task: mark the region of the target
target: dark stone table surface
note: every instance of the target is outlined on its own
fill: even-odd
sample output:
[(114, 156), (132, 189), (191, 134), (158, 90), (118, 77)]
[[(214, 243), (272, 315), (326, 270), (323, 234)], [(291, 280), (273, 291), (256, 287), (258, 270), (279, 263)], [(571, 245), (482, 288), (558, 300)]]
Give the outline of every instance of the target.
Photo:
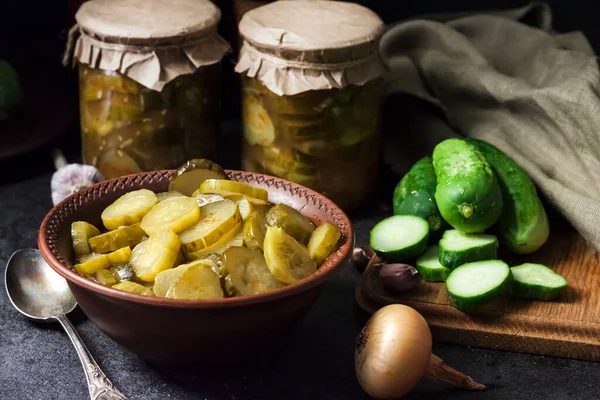
[[(199, 399), (214, 400), (259, 399), (326, 399), (368, 399), (355, 379), (353, 364), (354, 341), (361, 326), (356, 316), (353, 292), (360, 274), (349, 264), (337, 276), (329, 281), (316, 305), (288, 337), (279, 344), (275, 356), (259, 366), (242, 370), (210, 374), (193, 372), (161, 371), (152, 368), (108, 338), (79, 312), (71, 316), (79, 333), (102, 368), (117, 387), (131, 399)], [(488, 386), (487, 392), (472, 393), (451, 388), (443, 384), (423, 382), (406, 399), (500, 399), (517, 400), (524, 399), (555, 400), (572, 399), (591, 400), (600, 398), (600, 364), (595, 363), (434, 343), (434, 352), (449, 364)], [(65, 333), (55, 324), (39, 324), (28, 321), (12, 308), (3, 287), (0, 291), (0, 400), (88, 399), (83, 372), (76, 354)], [(71, 135), (30, 154), (13, 159), (0, 161), (0, 271), (3, 277), (5, 264), (12, 252), (20, 248), (36, 246), (37, 230), (42, 219), (51, 206), (49, 184), (52, 168), (49, 152), (52, 146), (61, 146), (72, 160), (78, 152), (77, 138)], [(372, 206), (351, 215), (357, 235), (357, 242), (365, 242), (374, 223), (389, 212), (385, 202), (372, 201)], [(390, 177), (388, 184), (381, 184), (379, 198), (386, 199), (396, 177)], [(225, 163), (226, 168), (236, 165)]]

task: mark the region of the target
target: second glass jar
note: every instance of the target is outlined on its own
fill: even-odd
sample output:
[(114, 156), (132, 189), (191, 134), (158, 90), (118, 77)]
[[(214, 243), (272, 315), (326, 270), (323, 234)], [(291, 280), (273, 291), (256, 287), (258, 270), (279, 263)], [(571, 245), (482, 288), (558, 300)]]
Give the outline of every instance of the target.
[(242, 91), (244, 142), (242, 162), (245, 170), (254, 171), (280, 177), (306, 186), (322, 193), (346, 210), (354, 209), (371, 193), (378, 171), (380, 148), (379, 128), (380, 96), (381, 79), (375, 79), (362, 86), (353, 85), (340, 89), (315, 90), (293, 95), (278, 96), (252, 77), (242, 76), (243, 93)]

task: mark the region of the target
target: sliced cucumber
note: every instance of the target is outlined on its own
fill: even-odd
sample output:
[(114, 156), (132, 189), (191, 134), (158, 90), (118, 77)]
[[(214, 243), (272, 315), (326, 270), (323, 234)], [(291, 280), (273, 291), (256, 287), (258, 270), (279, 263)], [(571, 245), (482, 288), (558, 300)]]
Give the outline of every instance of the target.
[(495, 235), (479, 234), (469, 234), (456, 230), (449, 230), (444, 233), (442, 238), (439, 243), (439, 260), (442, 265), (450, 269), (454, 269), (465, 263), (478, 261), (495, 259), (497, 255), (498, 241)]
[(139, 243), (147, 236), (140, 226), (140, 222), (135, 224), (121, 227), (115, 230), (109, 231), (90, 238), (88, 242), (90, 247), (94, 253), (108, 253), (127, 246), (134, 247)]
[(282, 228), (287, 233), (303, 245), (306, 245), (309, 241), (312, 233), (316, 228), (309, 218), (303, 215), (298, 211), (286, 204), (280, 203), (271, 208), (266, 215), (266, 220), (269, 226), (276, 226)]
[(186, 252), (190, 253), (202, 250), (216, 243), (228, 232), (236, 226), (241, 223), (241, 217), (236, 203), (230, 200), (224, 200), (222, 201), (208, 204), (200, 208), (201, 218), (196, 224), (185, 230), (180, 233), (181, 242), (183, 247)]
[(429, 237), (429, 225), (427, 221), (421, 217), (405, 215), (397, 215), (385, 219), (379, 222), (370, 232), (370, 244), (374, 251), (382, 258), (394, 262), (402, 262), (418, 256), (425, 250)]
[(316, 272), (316, 265), (305, 247), (288, 234), (280, 227), (269, 227), (265, 236), (264, 245), (264, 255), (265, 261), (269, 270), (274, 277), (281, 282), (287, 284), (293, 284), (303, 279)]
[(439, 245), (433, 245), (428, 247), (425, 251), (416, 261), (416, 267), (424, 280), (430, 282), (445, 282), (451, 270), (443, 265), (439, 262)]
[(164, 229), (168, 229), (176, 233), (186, 230), (199, 221), (201, 215), (200, 208), (197, 204), (195, 199), (188, 197), (176, 197), (164, 200), (152, 208), (143, 218), (141, 222), (141, 228), (150, 236), (155, 234)]
[(154, 193), (147, 189), (140, 189), (140, 190), (129, 192), (123, 195), (105, 209), (101, 215), (102, 220), (106, 228), (110, 230), (114, 230), (122, 226), (132, 225), (141, 221), (144, 216), (158, 203), (158, 199)]
[(451, 272), (446, 281), (446, 286), (448, 294), (457, 308), (463, 310), (479, 306), (499, 296), (505, 292), (508, 287), (511, 280), (511, 271), (507, 264), (499, 260), (488, 260), (469, 263), (462, 265)]
[(80, 257), (86, 255), (96, 252), (88, 243), (89, 239), (94, 237), (100, 235), (100, 231), (94, 226), (86, 222), (82, 221), (74, 221), (71, 226), (71, 235), (73, 247), (74, 252), (76, 257)]
[(516, 297), (538, 300), (553, 300), (559, 297), (563, 293), (567, 286), (567, 281), (561, 276), (544, 265), (531, 263), (526, 263), (510, 269), (513, 277), (513, 284), (511, 290), (511, 294)]
[(252, 186), (239, 182), (221, 179), (208, 179), (203, 182), (198, 190), (192, 194), (194, 197), (198, 194), (219, 194), (223, 196), (234, 194), (243, 194), (250, 198), (258, 199), (262, 202), (268, 202), (268, 193), (265, 189)]
[(327, 222), (324, 222), (314, 230), (307, 246), (310, 256), (313, 258), (318, 268), (325, 260), (334, 250), (341, 236), (341, 232), (336, 226)]

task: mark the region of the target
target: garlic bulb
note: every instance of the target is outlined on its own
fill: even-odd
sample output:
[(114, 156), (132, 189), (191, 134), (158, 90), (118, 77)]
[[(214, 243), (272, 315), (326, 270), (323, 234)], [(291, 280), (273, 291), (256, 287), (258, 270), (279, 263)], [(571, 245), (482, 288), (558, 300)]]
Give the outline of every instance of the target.
[(54, 151), (54, 160), (57, 170), (53, 175), (51, 181), (51, 193), (53, 204), (56, 205), (67, 197), (88, 186), (104, 180), (102, 174), (94, 167), (89, 165), (75, 164), (66, 164), (66, 161), (60, 151)]

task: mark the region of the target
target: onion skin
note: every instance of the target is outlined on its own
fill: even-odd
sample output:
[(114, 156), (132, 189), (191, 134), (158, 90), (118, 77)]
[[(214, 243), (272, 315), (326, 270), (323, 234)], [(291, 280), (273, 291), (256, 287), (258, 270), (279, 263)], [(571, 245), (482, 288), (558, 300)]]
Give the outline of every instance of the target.
[(365, 392), (376, 399), (396, 399), (411, 391), (428, 370), (432, 349), (432, 338), (427, 322), (418, 312), (411, 308), (403, 305), (393, 304), (380, 309), (371, 317), (361, 332), (356, 343), (355, 362), (355, 370), (359, 383)]

